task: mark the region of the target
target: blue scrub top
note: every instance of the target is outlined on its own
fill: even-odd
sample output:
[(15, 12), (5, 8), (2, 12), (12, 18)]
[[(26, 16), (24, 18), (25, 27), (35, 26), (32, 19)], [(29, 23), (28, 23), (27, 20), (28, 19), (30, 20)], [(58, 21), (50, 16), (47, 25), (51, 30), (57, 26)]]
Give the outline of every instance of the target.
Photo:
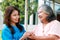
[[(4, 26), (4, 29), (2, 31), (2, 40), (18, 40), (22, 37), (25, 32), (25, 30), (24, 28), (22, 32), (20, 32), (20, 31), (16, 26), (12, 26), (15, 32), (12, 36), (10, 29), (7, 27), (6, 23)], [(22, 27), (23, 27), (23, 26), (22, 25)]]

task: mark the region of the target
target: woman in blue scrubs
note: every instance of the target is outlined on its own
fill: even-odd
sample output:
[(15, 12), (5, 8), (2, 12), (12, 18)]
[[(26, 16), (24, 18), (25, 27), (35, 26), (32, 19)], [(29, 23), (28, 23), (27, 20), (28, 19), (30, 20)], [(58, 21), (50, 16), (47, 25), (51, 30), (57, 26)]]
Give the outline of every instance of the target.
[(25, 32), (25, 30), (23, 26), (19, 23), (20, 21), (20, 12), (18, 8), (13, 6), (11, 6), (7, 7), (7, 9), (5, 10), (4, 21), (4, 27), (2, 31), (2, 40), (18, 40), (22, 37)]

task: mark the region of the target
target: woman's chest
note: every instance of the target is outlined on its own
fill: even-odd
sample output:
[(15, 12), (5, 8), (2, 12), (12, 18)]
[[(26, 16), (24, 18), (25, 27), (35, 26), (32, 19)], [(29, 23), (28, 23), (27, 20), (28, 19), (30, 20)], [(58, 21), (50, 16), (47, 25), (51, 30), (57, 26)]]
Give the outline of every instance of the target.
[(23, 32), (15, 32), (13, 36), (13, 38), (18, 40), (23, 36)]
[(50, 30), (51, 28), (48, 26), (44, 27), (46, 28), (41, 27), (37, 28), (34, 33), (36, 36), (43, 36), (47, 34)]

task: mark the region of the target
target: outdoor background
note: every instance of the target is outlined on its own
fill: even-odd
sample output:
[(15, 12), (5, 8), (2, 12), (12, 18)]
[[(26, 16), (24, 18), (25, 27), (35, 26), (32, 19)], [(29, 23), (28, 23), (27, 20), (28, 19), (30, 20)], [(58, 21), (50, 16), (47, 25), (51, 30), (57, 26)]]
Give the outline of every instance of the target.
[[(38, 24), (38, 23), (37, 10), (40, 5), (42, 4), (46, 4), (50, 6), (51, 6), (54, 11), (55, 15), (56, 13), (56, 12), (59, 8), (60, 10), (60, 0), (26, 0), (28, 1), (24, 0), (0, 0), (0, 9), (1, 13), (0, 11), (0, 16), (2, 16), (0, 19), (3, 19), (0, 21), (1, 25), (2, 24), (4, 23), (2, 22), (1, 21), (4, 20), (4, 14), (6, 7), (11, 6), (17, 6), (15, 7), (19, 8), (20, 12), (20, 23), (24, 25), (25, 24), (31, 25), (35, 25)], [(2, 26), (0, 26), (0, 40), (2, 40), (1, 35)], [(27, 19), (26, 21), (25, 23), (25, 19)], [(25, 11), (25, 9), (26, 9), (26, 10)], [(26, 13), (26, 14), (25, 15), (25, 13)]]

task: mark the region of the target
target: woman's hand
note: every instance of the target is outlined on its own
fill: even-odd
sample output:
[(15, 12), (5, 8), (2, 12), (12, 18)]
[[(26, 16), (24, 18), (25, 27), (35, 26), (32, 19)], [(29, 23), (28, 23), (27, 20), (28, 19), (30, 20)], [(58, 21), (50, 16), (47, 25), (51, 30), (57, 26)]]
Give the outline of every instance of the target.
[(31, 32), (25, 32), (23, 36), (22, 36), (20, 40), (24, 40), (25, 39), (31, 35)]
[(34, 35), (31, 31), (31, 33), (28, 37), (28, 38), (33, 39), (35, 39), (35, 33)]

